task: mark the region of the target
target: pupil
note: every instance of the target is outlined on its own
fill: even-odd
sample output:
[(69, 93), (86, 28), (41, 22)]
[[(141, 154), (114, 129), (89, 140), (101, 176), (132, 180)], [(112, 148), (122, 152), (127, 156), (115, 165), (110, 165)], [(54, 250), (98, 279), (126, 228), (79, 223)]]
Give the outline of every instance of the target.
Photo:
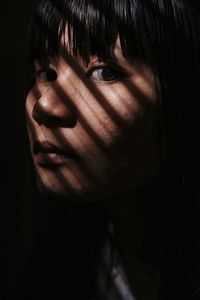
[(104, 68), (102, 71), (102, 77), (106, 80), (114, 80), (116, 77), (113, 71), (109, 68)]
[(55, 71), (53, 70), (48, 70), (46, 73), (47, 80), (50, 81), (55, 81), (57, 79), (57, 75)]

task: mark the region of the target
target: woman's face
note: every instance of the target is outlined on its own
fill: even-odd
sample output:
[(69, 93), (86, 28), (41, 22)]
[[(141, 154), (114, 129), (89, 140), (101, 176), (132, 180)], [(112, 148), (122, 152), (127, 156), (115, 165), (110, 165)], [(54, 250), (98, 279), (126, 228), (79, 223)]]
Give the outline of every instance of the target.
[(119, 41), (117, 41), (114, 51), (114, 59), (110, 60), (100, 60), (96, 57), (91, 57), (90, 62), (86, 65), (80, 57), (72, 55), (67, 48), (62, 52), (57, 60), (51, 61), (49, 65), (36, 61), (36, 82), (27, 97), (26, 102), (27, 124), (32, 156), (36, 172), (38, 185), (42, 191), (70, 199), (89, 200), (90, 196), (94, 199), (112, 194), (116, 194), (128, 188), (137, 188), (150, 180), (158, 173), (160, 162), (158, 128), (158, 109), (156, 101), (154, 75), (149, 67), (136, 61), (131, 61), (123, 57)]

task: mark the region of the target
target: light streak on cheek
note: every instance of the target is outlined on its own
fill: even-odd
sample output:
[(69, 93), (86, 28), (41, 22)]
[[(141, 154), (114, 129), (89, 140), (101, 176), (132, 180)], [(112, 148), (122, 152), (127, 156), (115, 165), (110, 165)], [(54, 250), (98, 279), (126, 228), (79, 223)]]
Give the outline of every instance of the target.
[[(37, 123), (33, 120), (29, 109), (29, 111), (26, 110), (26, 125), (29, 139), (30, 149), (33, 156), (33, 141), (37, 139), (36, 126), (38, 126)], [(41, 132), (41, 129), (40, 130)]]
[(33, 119), (32, 114), (34, 106), (36, 102), (37, 101), (35, 97), (32, 93), (33, 92), (29, 92), (29, 93), (26, 99), (25, 107), (26, 119), (26, 123), (29, 135), (30, 135), (30, 133), (35, 136), (35, 126), (37, 126), (37, 124)]
[(36, 134), (35, 124), (34, 126), (33, 121), (29, 113), (27, 111), (26, 116), (26, 123), (27, 131), (29, 140), (30, 150), (33, 157), (33, 140), (35, 140), (37, 135)]
[(78, 155), (91, 174), (93, 179), (95, 180), (95, 178), (102, 181), (106, 181), (107, 179), (106, 174), (107, 170), (113, 169), (114, 168), (114, 164), (111, 159), (108, 152), (105, 151), (98, 146), (98, 142), (95, 142), (89, 135), (83, 126), (79, 123), (78, 123), (76, 127), (72, 130), (68, 130), (68, 133), (66, 138), (63, 133), (63, 139), (67, 138), (67, 141), (70, 141), (70, 145)]
[(105, 111), (102, 107), (98, 106), (96, 108), (96, 112), (99, 116), (100, 117), (96, 117), (90, 108), (89, 105), (85, 104), (87, 105), (81, 106), (79, 108), (82, 117), (87, 120), (87, 123), (93, 131), (97, 137), (100, 142), (104, 145), (108, 145), (112, 142), (113, 138), (117, 137), (120, 133), (120, 128), (119, 130), (117, 126)]
[[(126, 126), (130, 126), (134, 121), (136, 116), (141, 116), (144, 114), (144, 110), (142, 106), (138, 103), (138, 101), (132, 94), (128, 93), (126, 89), (123, 90), (125, 91), (120, 91), (119, 95), (113, 89), (110, 93), (109, 100), (108, 98), (109, 104), (117, 114), (118, 116), (123, 122)], [(118, 130), (119, 132), (119, 127)]]
[[(104, 107), (107, 104), (103, 102), (107, 99), (105, 94), (104, 101), (100, 101), (103, 99), (96, 99), (91, 91), (80, 81), (76, 82), (76, 86), (74, 86), (74, 82), (70, 81), (71, 85), (76, 92), (73, 96), (74, 100), (73, 101), (77, 111), (83, 119), (85, 119), (95, 133), (101, 141), (101, 142), (105, 143), (105, 142), (109, 143), (113, 136), (116, 132), (117, 125), (109, 115)], [(65, 80), (69, 81), (69, 78), (65, 78), (66, 76), (65, 74), (61, 77), (60, 82), (63, 86), (64, 90), (64, 85)], [(98, 92), (102, 93), (100, 90)], [(98, 103), (101, 102), (102, 104)]]
[(28, 92), (30, 93), (27, 95), (25, 106), (26, 111), (26, 115), (29, 115), (27, 116), (31, 115), (31, 113), (33, 109), (34, 105), (36, 101), (35, 97), (33, 96), (32, 92)]

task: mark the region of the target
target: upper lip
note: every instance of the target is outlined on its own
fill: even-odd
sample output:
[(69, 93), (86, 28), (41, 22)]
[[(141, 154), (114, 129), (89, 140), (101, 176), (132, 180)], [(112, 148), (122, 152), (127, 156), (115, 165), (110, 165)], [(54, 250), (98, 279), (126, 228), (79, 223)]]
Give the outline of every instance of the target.
[(33, 149), (34, 154), (43, 153), (55, 153), (63, 155), (70, 157), (74, 157), (76, 156), (73, 150), (67, 145), (66, 144), (65, 148), (62, 148), (48, 141), (42, 141), (44, 142), (38, 141), (37, 140), (34, 144)]

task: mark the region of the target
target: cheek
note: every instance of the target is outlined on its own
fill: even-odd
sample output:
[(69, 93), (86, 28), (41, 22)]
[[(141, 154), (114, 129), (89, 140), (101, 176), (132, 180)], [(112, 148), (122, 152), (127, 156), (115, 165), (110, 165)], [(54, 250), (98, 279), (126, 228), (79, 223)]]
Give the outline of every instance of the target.
[(131, 81), (127, 82), (123, 84), (117, 83), (113, 86), (106, 86), (101, 88), (103, 98), (106, 99), (106, 103), (102, 103), (108, 108), (108, 111), (110, 111), (113, 118), (116, 122), (119, 129), (120, 127), (124, 128), (124, 127), (128, 128), (134, 124), (137, 119), (142, 117), (144, 114), (146, 118), (152, 117), (152, 114), (155, 108), (156, 97), (155, 93), (155, 89), (153, 84), (147, 87), (143, 82), (137, 85)]
[(33, 92), (31, 90), (27, 96), (25, 104), (25, 111), (26, 123), (27, 131), (29, 139), (31, 153), (33, 156), (33, 141), (39, 140), (38, 139), (38, 133), (40, 132), (41, 135), (41, 129), (39, 125), (34, 120), (32, 114), (34, 106), (36, 102), (36, 98)]
[(143, 107), (139, 104), (133, 96), (128, 93), (124, 93), (121, 95), (117, 96), (112, 92), (110, 95), (109, 99), (109, 103), (112, 109), (113, 113), (116, 117), (118, 127), (122, 129), (127, 128), (133, 124), (137, 118), (143, 115), (144, 111)]
[(84, 127), (96, 138), (102, 145), (109, 146), (122, 137), (123, 137), (124, 131), (125, 130), (134, 124), (136, 119), (144, 114), (144, 108), (134, 96), (125, 88), (121, 85), (113, 87), (108, 87), (108, 85), (102, 85), (103, 86), (95, 88), (98, 92), (94, 98), (94, 94), (90, 93), (83, 88), (77, 97), (76, 103), (76, 107), (79, 116)]
[(102, 91), (107, 98), (109, 104), (112, 108), (114, 115), (118, 117), (117, 127), (120, 133), (117, 139), (114, 138), (110, 146), (110, 151), (112, 154), (112, 158), (115, 158), (115, 167), (116, 165), (115, 175), (112, 179), (113, 183), (119, 186), (136, 185), (140, 185), (151, 179), (158, 174), (160, 167), (160, 153), (159, 130), (158, 114), (156, 100), (155, 90), (153, 84), (147, 86), (140, 81), (141, 86), (136, 89), (132, 84), (113, 89), (112, 88)]
[(26, 120), (28, 124), (31, 121), (33, 108), (35, 104), (36, 100), (34, 95), (32, 91), (30, 91), (26, 98), (25, 105)]

